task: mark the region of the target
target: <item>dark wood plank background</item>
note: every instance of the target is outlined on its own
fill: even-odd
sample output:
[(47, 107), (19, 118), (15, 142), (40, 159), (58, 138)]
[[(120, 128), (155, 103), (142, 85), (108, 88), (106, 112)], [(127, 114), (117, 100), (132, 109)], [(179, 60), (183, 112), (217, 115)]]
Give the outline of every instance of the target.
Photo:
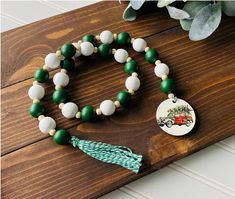
[[(2, 33), (1, 89), (2, 93), (2, 112), (1, 116), (2, 124), (2, 198), (95, 198), (143, 176), (170, 163), (227, 137), (235, 134), (235, 111), (235, 32), (234, 19), (225, 17), (217, 31), (208, 39), (198, 42), (193, 42), (188, 39), (187, 33), (182, 30), (177, 21), (170, 19), (163, 9), (151, 13), (152, 6), (146, 8), (139, 13), (138, 20), (130, 23), (122, 20), (122, 13), (126, 5), (115, 2), (102, 2)], [(144, 155), (144, 165), (141, 173), (137, 175), (118, 166), (105, 164), (95, 160), (85, 155), (80, 151), (67, 146), (59, 146), (53, 143), (50, 137), (46, 136), (39, 132), (37, 120), (30, 117), (27, 110), (31, 103), (27, 95), (28, 88), (32, 83), (34, 70), (42, 65), (47, 54), (54, 51), (65, 42), (78, 40), (86, 33), (97, 34), (106, 29), (114, 32), (127, 31), (134, 37), (144, 37), (150, 46), (158, 50), (162, 60), (170, 66), (171, 74), (176, 84), (176, 95), (190, 102), (197, 112), (198, 123), (194, 131), (189, 135), (182, 137), (173, 137), (166, 134), (157, 126), (155, 118), (155, 111), (159, 103), (167, 97), (159, 89), (160, 80), (153, 74), (153, 66), (147, 63), (142, 56), (131, 51), (131, 56), (139, 62), (140, 66), (141, 89), (134, 98), (132, 104), (127, 110), (123, 110), (109, 118), (104, 118), (94, 123), (79, 123), (75, 120), (67, 120), (62, 117), (59, 109), (50, 101), (53, 88), (51, 80), (46, 86), (47, 95), (44, 103), (50, 115), (55, 117), (60, 127), (70, 129), (71, 133), (80, 136), (81, 138), (129, 146), (136, 152)], [(123, 72), (122, 65), (118, 65), (111, 59), (107, 61), (94, 57), (88, 60), (83, 60), (77, 64), (76, 75), (72, 76), (71, 84), (67, 90), (71, 99), (81, 105), (90, 104), (98, 106), (101, 101), (108, 98), (114, 99), (116, 92), (123, 88), (126, 76)]]

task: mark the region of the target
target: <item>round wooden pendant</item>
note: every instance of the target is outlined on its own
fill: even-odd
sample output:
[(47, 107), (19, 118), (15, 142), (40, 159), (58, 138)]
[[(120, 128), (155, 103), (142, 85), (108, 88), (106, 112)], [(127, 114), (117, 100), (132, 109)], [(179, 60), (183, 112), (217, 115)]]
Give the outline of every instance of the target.
[(190, 132), (193, 128), (195, 124), (196, 120), (196, 118), (195, 113), (192, 107), (185, 101), (181, 99), (177, 98), (178, 99), (168, 99), (163, 101), (158, 107), (156, 112), (156, 116), (157, 122), (161, 129), (165, 131), (167, 133), (174, 136), (181, 136), (186, 134)]

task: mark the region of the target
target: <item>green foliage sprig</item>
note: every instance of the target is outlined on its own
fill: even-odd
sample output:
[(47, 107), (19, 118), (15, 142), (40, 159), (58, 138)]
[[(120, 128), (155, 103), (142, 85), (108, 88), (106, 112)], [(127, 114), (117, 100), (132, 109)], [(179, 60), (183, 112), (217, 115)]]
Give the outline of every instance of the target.
[[(189, 37), (192, 41), (196, 41), (204, 39), (208, 37), (216, 30), (220, 23), (222, 16), (222, 12), (228, 16), (235, 16), (235, 1), (190, 1), (184, 0), (184, 7), (181, 9), (170, 5), (177, 0), (155, 0), (157, 3), (157, 7), (162, 8), (166, 8), (168, 11), (170, 17), (174, 19), (179, 20), (181, 26), (184, 30), (189, 31)], [(137, 12), (147, 0), (130, 0), (130, 1), (126, 9), (124, 10), (123, 15), (124, 20), (131, 21), (135, 20), (137, 16)]]

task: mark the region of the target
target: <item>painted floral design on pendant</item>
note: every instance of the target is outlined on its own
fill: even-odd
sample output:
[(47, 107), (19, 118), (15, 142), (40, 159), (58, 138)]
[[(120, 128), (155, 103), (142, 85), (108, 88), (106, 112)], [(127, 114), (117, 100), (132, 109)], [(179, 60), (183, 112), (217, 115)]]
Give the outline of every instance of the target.
[(171, 135), (177, 136), (181, 136), (186, 134), (190, 132), (193, 128), (195, 124), (196, 120), (196, 118), (195, 113), (193, 109), (187, 102), (183, 100), (178, 98), (179, 99), (168, 99), (162, 102), (158, 107), (156, 112), (156, 116), (157, 122), (161, 129), (165, 131), (167, 133)]

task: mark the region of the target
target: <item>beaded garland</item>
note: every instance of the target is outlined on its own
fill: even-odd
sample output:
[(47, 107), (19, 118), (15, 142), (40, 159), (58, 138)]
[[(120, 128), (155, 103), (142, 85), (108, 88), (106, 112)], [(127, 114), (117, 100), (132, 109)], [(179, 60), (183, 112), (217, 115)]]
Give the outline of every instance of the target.
[[(96, 37), (90, 34), (85, 35), (82, 40), (77, 43), (67, 44), (63, 45), (60, 50), (55, 53), (51, 53), (46, 56), (44, 66), (36, 71), (34, 77), (36, 81), (33, 84), (28, 93), (33, 102), (29, 110), (31, 115), (38, 118), (40, 131), (44, 133), (49, 133), (57, 144), (70, 144), (80, 149), (89, 155), (103, 162), (120, 165), (137, 173), (141, 165), (142, 155), (134, 154), (129, 148), (121, 146), (115, 146), (99, 142), (93, 142), (79, 139), (75, 136), (71, 136), (66, 130), (60, 129), (56, 130), (56, 124), (53, 118), (44, 116), (45, 110), (40, 101), (45, 96), (45, 89), (39, 84), (48, 80), (49, 76), (48, 69), (55, 69), (61, 64), (62, 70), (54, 76), (53, 81), (56, 86), (56, 90), (53, 94), (53, 101), (58, 104), (62, 110), (62, 114), (68, 118), (76, 117), (88, 121), (92, 120), (95, 114), (112, 115), (116, 107), (123, 105), (130, 100), (130, 96), (139, 88), (140, 83), (137, 74), (138, 65), (135, 61), (128, 57), (128, 53), (123, 49), (111, 49), (109, 45), (114, 41), (121, 45), (127, 45), (132, 44), (133, 49), (137, 52), (145, 52), (145, 59), (150, 63), (155, 63), (154, 73), (163, 80), (160, 84), (161, 91), (168, 94), (169, 100), (165, 100), (158, 108), (156, 114), (157, 122), (162, 129), (169, 134), (178, 136), (186, 134), (191, 130), (195, 123), (195, 114), (180, 117), (180, 122), (184, 121), (186, 126), (192, 123), (190, 130), (184, 130), (185, 132), (172, 133), (161, 127), (165, 125), (169, 128), (175, 123), (179, 122), (179, 118), (174, 120), (171, 114), (164, 118), (161, 116), (163, 108), (165, 110), (167, 105), (171, 106), (172, 110), (182, 110), (189, 112), (193, 110), (191, 106), (183, 100), (177, 99), (173, 93), (174, 84), (173, 80), (168, 78), (169, 70), (168, 66), (159, 60), (159, 56), (157, 51), (148, 47), (146, 41), (141, 38), (134, 39), (126, 32), (122, 32), (118, 34), (114, 34), (107, 30)], [(65, 103), (67, 99), (66, 91), (62, 88), (68, 84), (69, 80), (67, 73), (74, 65), (73, 56), (77, 57), (81, 55), (86, 56), (90, 56), (93, 52), (97, 52), (104, 57), (113, 54), (116, 61), (120, 63), (126, 62), (123, 70), (130, 75), (125, 82), (126, 87), (129, 91), (123, 91), (117, 94), (117, 101), (113, 102), (108, 100), (102, 102), (99, 108), (95, 110), (92, 106), (86, 106), (79, 112), (76, 104), (69, 102)], [(94, 47), (98, 40), (102, 43), (98, 48)], [(180, 106), (172, 108), (172, 103), (179, 103)], [(160, 118), (159, 114), (160, 109)]]
[[(96, 115), (102, 114), (107, 116), (113, 114), (116, 108), (129, 102), (132, 94), (139, 89), (140, 81), (137, 76), (138, 65), (136, 61), (132, 60), (125, 49), (111, 49), (110, 44), (117, 36), (109, 31), (103, 31), (99, 36), (101, 43), (98, 48), (93, 46), (99, 40), (92, 35), (85, 35), (82, 40), (76, 43), (69, 43), (65, 44), (55, 53), (48, 54), (45, 58), (45, 65), (36, 71), (34, 75), (35, 80), (29, 90), (28, 95), (34, 101), (29, 110), (31, 116), (38, 118), (39, 122), (39, 128), (41, 132), (53, 136), (54, 143), (61, 144), (70, 144), (75, 147), (77, 147), (92, 157), (104, 162), (113, 164), (117, 164), (131, 170), (137, 174), (141, 165), (142, 156), (134, 153), (129, 148), (122, 146), (116, 146), (104, 143), (84, 140), (81, 140), (74, 136), (70, 136), (69, 131), (62, 129), (57, 129), (55, 120), (51, 117), (45, 116), (45, 109), (40, 101), (45, 96), (45, 91), (41, 83), (45, 83), (49, 78), (49, 70), (58, 68), (61, 65), (61, 71), (55, 74), (52, 81), (54, 82), (56, 91), (54, 91), (52, 98), (55, 103), (62, 109), (62, 114), (67, 118), (74, 118), (72, 117), (80, 118), (84, 121), (92, 121)], [(94, 53), (98, 53), (103, 57), (107, 57), (113, 54), (115, 60), (119, 63), (125, 63), (124, 70), (129, 76), (126, 80), (125, 85), (127, 90), (121, 91), (117, 94), (117, 99), (114, 103), (110, 100), (106, 100), (101, 103), (99, 108), (95, 110), (92, 106), (88, 105), (82, 108), (81, 113), (78, 109), (77, 105), (72, 102), (67, 102), (67, 95), (63, 87), (67, 86), (69, 82), (69, 78), (67, 72), (71, 70), (75, 65), (73, 57), (86, 56), (92, 55)]]

